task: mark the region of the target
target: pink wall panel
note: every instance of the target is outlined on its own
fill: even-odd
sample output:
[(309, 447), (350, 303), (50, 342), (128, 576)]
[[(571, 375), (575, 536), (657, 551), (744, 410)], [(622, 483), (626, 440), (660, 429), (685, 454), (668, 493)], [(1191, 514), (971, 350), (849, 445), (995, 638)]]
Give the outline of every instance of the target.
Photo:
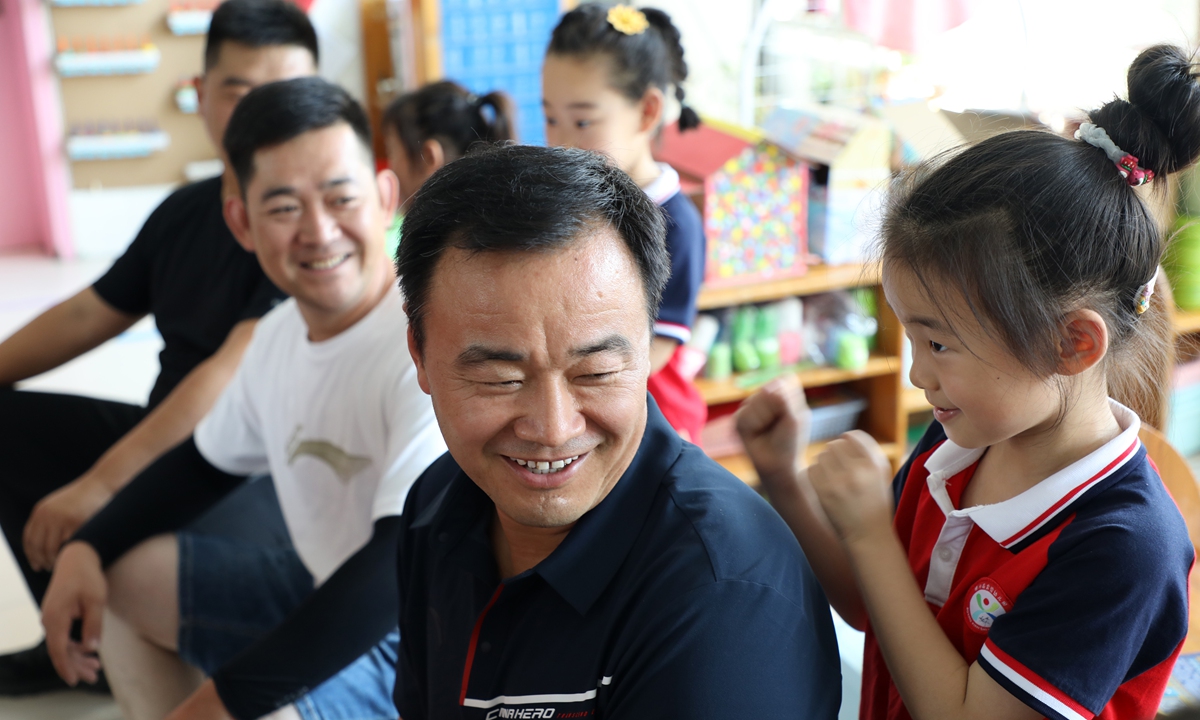
[(68, 214), (68, 170), (63, 148), (63, 131), (51, 62), (52, 51), (45, 13), (38, 0), (0, 0), (0, 250), (31, 246), (62, 256), (72, 255)]

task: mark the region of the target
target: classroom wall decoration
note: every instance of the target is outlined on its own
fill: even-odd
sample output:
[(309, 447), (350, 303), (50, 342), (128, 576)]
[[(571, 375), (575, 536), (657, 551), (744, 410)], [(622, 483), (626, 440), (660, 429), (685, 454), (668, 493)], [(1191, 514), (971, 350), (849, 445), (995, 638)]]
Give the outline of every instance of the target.
[[(183, 183), (187, 164), (217, 157), (199, 117), (184, 110), (195, 110), (189, 92), (178, 93), (202, 70), (203, 34), (176, 35), (169, 23), (172, 13), (212, 10), (205, 0), (193, 0), (185, 6), (178, 0), (51, 0), (51, 21), (58, 44), (55, 67), (59, 76), (66, 135), (63, 140), (71, 163), (72, 184), (78, 189)], [(189, 31), (198, 29), (199, 15), (191, 16)]]
[(703, 211), (707, 249), (705, 284), (711, 287), (745, 283), (805, 274), (807, 267), (807, 216), (809, 166), (755, 131), (708, 120), (697, 129), (681, 134), (676, 123), (664, 129), (655, 157), (678, 170), (684, 190)]

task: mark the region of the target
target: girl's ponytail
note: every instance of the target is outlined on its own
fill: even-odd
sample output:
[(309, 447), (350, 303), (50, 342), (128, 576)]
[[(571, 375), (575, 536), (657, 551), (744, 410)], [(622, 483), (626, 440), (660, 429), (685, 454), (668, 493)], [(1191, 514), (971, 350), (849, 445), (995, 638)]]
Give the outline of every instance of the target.
[(490, 143), (504, 143), (516, 140), (516, 105), (512, 98), (502, 91), (493, 91), (481, 97), (477, 100), (481, 113), (484, 105), (492, 108), (493, 115), (490, 121), (485, 115), (483, 120), (488, 128), (488, 133), (483, 139)]
[(701, 121), (697, 113), (684, 103), (685, 93), (683, 85), (688, 75), (688, 67), (684, 57), (681, 33), (675, 26), (666, 12), (653, 8), (646, 8), (642, 11), (651, 26), (657, 30), (665, 42), (672, 60), (672, 82), (676, 99), (680, 105), (679, 127), (682, 132), (700, 127)]
[[(1127, 74), (1128, 100), (1116, 99), (1089, 113), (1089, 120), (1105, 132), (1115, 146), (1136, 158), (1140, 169), (1153, 171), (1161, 180), (1154, 189), (1162, 193), (1166, 187), (1165, 176), (1185, 168), (1200, 158), (1200, 89), (1192, 57), (1176, 46), (1160, 45), (1144, 50), (1130, 66)], [(1173, 299), (1165, 273), (1158, 271), (1149, 308), (1132, 323), (1121, 361), (1112, 363), (1108, 373), (1111, 396), (1135, 410), (1146, 423), (1163, 429), (1174, 360), (1174, 336), (1170, 321)], [(1151, 258), (1156, 268), (1164, 243), (1160, 241)], [(1110, 166), (1102, 168), (1102, 172), (1111, 173)]]
[[(515, 141), (515, 104), (509, 96), (499, 90), (479, 98), (462, 86), (451, 81), (446, 80), (432, 83), (399, 97), (388, 106), (383, 115), (384, 128), (395, 132), (411, 159), (420, 159), (422, 144), (431, 139), (437, 140), (442, 146), (446, 162), (454, 160), (466, 154), (473, 144)], [(482, 110), (485, 105), (492, 108), (492, 118)]]

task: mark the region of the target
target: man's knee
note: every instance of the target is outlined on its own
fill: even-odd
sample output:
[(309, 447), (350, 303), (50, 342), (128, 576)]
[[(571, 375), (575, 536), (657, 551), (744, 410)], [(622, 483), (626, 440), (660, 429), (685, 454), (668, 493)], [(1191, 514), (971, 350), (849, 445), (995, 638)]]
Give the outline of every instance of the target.
[(146, 639), (165, 649), (176, 650), (179, 624), (179, 604), (178, 581), (179, 554), (176, 536), (169, 534), (154, 537), (135, 547), (114, 563), (107, 571), (108, 586), (108, 608)]

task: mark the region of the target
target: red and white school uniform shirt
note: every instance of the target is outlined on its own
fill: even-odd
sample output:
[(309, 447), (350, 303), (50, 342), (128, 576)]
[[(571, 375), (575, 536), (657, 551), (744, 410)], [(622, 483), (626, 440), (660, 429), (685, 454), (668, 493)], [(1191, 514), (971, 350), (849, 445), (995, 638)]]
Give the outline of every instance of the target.
[[(1139, 419), (1129, 408), (1110, 402), (1122, 433), (1106, 445), (1015, 497), (1001, 503), (962, 509), (960, 500), (985, 450), (959, 448), (935, 422), (895, 479), (896, 511), (894, 524), (929, 607), (945, 634), (969, 663), (978, 662), (993, 679), (1026, 704), (1050, 718), (1065, 720), (1153, 718), (1188, 629), (1188, 576), (1194, 554), (1185, 523), (1138, 439)], [(909, 719), (872, 633), (867, 629), (861, 719)]]
[(661, 306), (653, 329), (656, 335), (674, 339), (680, 343), (666, 366), (649, 378), (648, 388), (669, 423), (678, 431), (684, 431), (691, 442), (698, 443), (700, 432), (707, 418), (707, 407), (701, 395), (681, 369), (681, 346), (689, 341), (697, 310), (696, 305), (705, 270), (706, 242), (700, 213), (690, 199), (682, 193), (678, 173), (668, 165), (659, 162), (660, 176), (643, 190), (663, 210), (666, 222), (666, 243), (671, 265), (671, 275), (663, 291)]

